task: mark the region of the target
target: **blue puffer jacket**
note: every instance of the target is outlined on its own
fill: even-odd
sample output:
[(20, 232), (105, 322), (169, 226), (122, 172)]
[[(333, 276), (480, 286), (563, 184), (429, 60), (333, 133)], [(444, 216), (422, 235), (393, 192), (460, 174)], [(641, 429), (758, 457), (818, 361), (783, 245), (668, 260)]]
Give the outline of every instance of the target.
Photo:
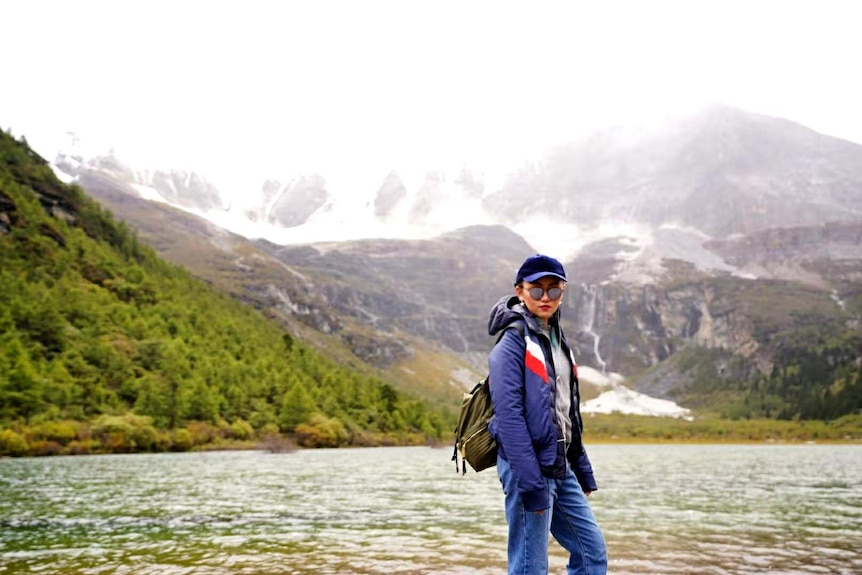
[[(543, 477), (561, 478), (565, 471), (566, 457), (584, 491), (593, 491), (597, 489), (591, 464), (581, 442), (582, 425), (580, 416), (577, 372), (570, 349), (561, 330), (559, 332), (563, 348), (573, 364), (572, 398), (570, 416), (573, 424), (572, 441), (567, 454), (563, 442), (557, 441), (563, 434), (555, 416), (554, 399), (555, 375), (549, 341), (541, 332), (536, 318), (514, 297), (504, 297), (492, 309), (488, 329), (491, 336), (505, 332), (489, 356), (490, 389), (495, 412), (489, 426), (492, 436), (497, 440), (499, 453), (509, 464), (519, 487), (519, 491), (526, 510), (535, 511), (548, 508), (550, 504)], [(518, 330), (509, 328), (521, 321), (525, 327), (523, 338)], [(559, 325), (554, 317), (552, 324)]]

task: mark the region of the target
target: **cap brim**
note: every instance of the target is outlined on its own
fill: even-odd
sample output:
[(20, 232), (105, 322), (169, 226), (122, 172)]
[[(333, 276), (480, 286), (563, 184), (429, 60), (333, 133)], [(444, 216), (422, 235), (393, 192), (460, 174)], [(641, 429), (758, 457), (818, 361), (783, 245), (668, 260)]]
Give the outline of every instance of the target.
[(543, 277), (551, 276), (556, 277), (562, 280), (567, 282), (567, 278), (561, 275), (551, 272), (546, 272), (538, 272), (524, 277), (523, 280), (529, 283), (532, 283), (539, 279)]

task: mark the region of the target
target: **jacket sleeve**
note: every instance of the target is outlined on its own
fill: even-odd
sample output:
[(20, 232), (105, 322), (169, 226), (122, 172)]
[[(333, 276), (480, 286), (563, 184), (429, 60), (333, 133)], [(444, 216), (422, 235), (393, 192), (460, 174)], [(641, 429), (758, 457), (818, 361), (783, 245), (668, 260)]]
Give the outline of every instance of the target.
[(532, 443), (526, 420), (524, 380), (524, 359), (525, 347), (524, 340), (516, 330), (511, 329), (506, 331), (489, 356), (490, 390), (495, 412), (496, 439), (501, 446), (503, 456), (509, 464), (514, 477), (517, 483), (520, 496), (527, 511), (537, 511), (549, 508), (550, 504), (547, 490)]
[(591, 463), (584, 447), (581, 445), (580, 452), (575, 461), (574, 471), (580, 485), (583, 490), (589, 492), (598, 490)]

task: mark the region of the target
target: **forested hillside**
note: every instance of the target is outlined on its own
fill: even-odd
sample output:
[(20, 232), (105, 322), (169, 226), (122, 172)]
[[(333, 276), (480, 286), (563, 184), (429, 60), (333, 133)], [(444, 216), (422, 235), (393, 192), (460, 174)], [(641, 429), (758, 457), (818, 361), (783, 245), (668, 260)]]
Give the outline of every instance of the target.
[(253, 309), (217, 292), (179, 268), (163, 261), (130, 230), (76, 187), (61, 183), (46, 162), (21, 141), (0, 133), (0, 455), (178, 450), (288, 435), (308, 446), (363, 445), (424, 442), (449, 435), (452, 415), (435, 410), (374, 378), (348, 372), (298, 340)]

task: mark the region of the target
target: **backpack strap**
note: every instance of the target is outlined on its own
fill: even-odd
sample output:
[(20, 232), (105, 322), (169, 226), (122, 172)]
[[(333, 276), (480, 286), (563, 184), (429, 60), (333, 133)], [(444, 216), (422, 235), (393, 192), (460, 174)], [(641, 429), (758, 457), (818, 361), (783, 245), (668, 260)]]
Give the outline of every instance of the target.
[(507, 326), (499, 335), (495, 344), (496, 345), (502, 338), (509, 329), (516, 329), (523, 338), (525, 335), (525, 326), (524, 322), (520, 321), (515, 321)]

